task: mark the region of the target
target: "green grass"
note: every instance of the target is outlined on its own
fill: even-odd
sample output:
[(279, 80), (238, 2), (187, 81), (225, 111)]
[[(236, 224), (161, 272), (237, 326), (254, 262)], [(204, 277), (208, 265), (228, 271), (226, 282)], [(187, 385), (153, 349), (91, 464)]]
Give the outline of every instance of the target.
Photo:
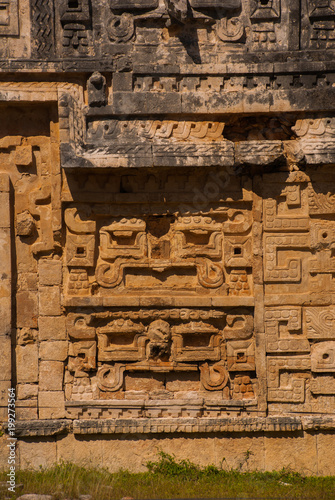
[[(123, 497), (132, 497), (136, 499), (201, 498), (224, 498), (295, 499), (335, 500), (335, 477), (305, 477), (297, 473), (287, 470), (276, 472), (242, 472), (238, 470), (228, 470), (220, 469), (212, 465), (205, 467), (200, 467), (187, 460), (176, 461), (174, 457), (160, 451), (159, 458), (156, 462), (147, 462), (148, 471), (141, 473), (133, 473), (123, 470), (116, 473), (111, 473), (104, 469), (89, 469), (69, 463), (62, 463), (47, 469), (18, 471), (16, 475), (16, 482), (23, 484), (23, 488), (17, 490), (17, 494), (11, 496), (5, 488), (0, 489), (0, 499), (15, 498), (20, 495), (27, 493), (52, 494), (56, 500), (76, 498), (84, 494), (91, 494), (94, 500), (119, 500)], [(0, 478), (2, 482), (7, 480), (6, 473), (2, 471)]]

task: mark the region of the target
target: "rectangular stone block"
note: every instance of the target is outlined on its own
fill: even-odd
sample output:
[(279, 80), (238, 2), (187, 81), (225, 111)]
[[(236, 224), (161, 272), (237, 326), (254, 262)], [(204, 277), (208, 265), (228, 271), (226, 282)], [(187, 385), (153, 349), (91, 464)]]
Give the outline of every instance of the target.
[(113, 91), (116, 92), (130, 92), (132, 91), (133, 83), (133, 73), (129, 72), (124, 72), (126, 73), (114, 73), (113, 76)]
[(49, 437), (47, 441), (42, 441), (39, 437), (33, 438), (20, 439), (18, 443), (18, 451), (20, 467), (21, 469), (25, 469), (33, 467), (35, 468), (42, 467), (50, 467), (55, 464), (57, 460), (56, 447), (56, 437)]
[(52, 286), (53, 285), (60, 285), (62, 281), (62, 265), (61, 261), (48, 259), (40, 260), (38, 265), (39, 281), (40, 285)]
[(7, 296), (0, 297), (0, 331), (2, 335), (9, 335), (11, 332), (11, 298), (9, 295)]
[(36, 293), (27, 291), (17, 293), (16, 299), (17, 321), (17, 325), (19, 328), (26, 327), (37, 328), (38, 308), (38, 301)]
[(40, 419), (50, 419), (65, 418), (65, 404), (64, 393), (61, 391), (40, 391), (38, 396), (39, 416)]
[(280, 470), (284, 465), (288, 468), (304, 474), (307, 470), (309, 474), (317, 474), (317, 455), (316, 436), (305, 432), (303, 435), (292, 434), (288, 435), (281, 435), (275, 434), (269, 435), (265, 435), (264, 441), (265, 451), (265, 470), (271, 471), (276, 470)]
[(39, 295), (40, 303), (40, 315), (45, 316), (57, 316), (61, 314), (60, 293), (60, 289), (57, 285), (52, 287), (40, 287)]
[(64, 340), (67, 338), (66, 331), (66, 322), (65, 317), (59, 316), (45, 316), (41, 316), (38, 321), (39, 329), (39, 337), (41, 341), (46, 340)]
[(62, 391), (63, 381), (64, 363), (57, 361), (40, 361), (39, 382), (39, 391)]
[[(65, 461), (81, 464), (83, 466), (89, 466), (93, 463), (103, 463), (104, 456), (103, 455), (103, 444), (100, 440), (93, 442), (91, 439), (79, 438), (71, 433), (65, 436), (58, 436), (57, 441), (57, 449)], [(113, 444), (109, 441), (108, 439), (108, 444)]]
[(38, 346), (35, 344), (27, 344), (26, 346), (18, 345), (16, 348), (17, 379), (17, 383), (23, 383), (27, 382), (32, 383), (38, 381)]
[(52, 361), (65, 361), (67, 357), (68, 351), (68, 341), (47, 341), (40, 343), (40, 347), (39, 356), (41, 360)]
[(3, 11), (2, 12), (2, 16), (6, 19), (1, 19), (0, 30), (0, 35), (3, 36), (9, 35), (11, 36), (15, 35), (16, 36), (20, 34), (19, 21), (20, 16), (19, 13), (19, 4), (18, 0), (7, 0), (6, 2), (2, 2)]

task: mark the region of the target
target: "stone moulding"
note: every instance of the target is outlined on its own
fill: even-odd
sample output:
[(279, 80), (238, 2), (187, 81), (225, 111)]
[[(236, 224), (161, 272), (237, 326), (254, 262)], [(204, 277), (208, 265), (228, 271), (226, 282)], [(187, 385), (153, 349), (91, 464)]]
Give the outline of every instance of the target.
[[(0, 390), (4, 409), (7, 389), (16, 379), (18, 394), (16, 435), (25, 443), (60, 439), (67, 434), (89, 439), (133, 436), (176, 439), (183, 434), (234, 437), (244, 434), (294, 438), (317, 433), (335, 433), (335, 392), (334, 259), (335, 69), (333, 61), (316, 62), (314, 51), (305, 52), (306, 62), (297, 61), (300, 52), (274, 50), (279, 25), (288, 10), (277, 0), (271, 9), (253, 0), (251, 20), (246, 20), (243, 4), (234, 1), (234, 17), (214, 12), (217, 1), (192, 1), (193, 21), (188, 18), (189, 12), (175, 10), (171, 2), (147, 1), (137, 10), (139, 2), (70, 2), (61, 1), (61, 12), (36, 0), (29, 2), (35, 24), (42, 12), (54, 27), (47, 31), (37, 25), (31, 60), (0, 60), (0, 72), (19, 69), (26, 75), (0, 82), (0, 99), (5, 118), (20, 110), (9, 135), (0, 136), (3, 171), (0, 176), (2, 250), (14, 246), (18, 261), (1, 258), (1, 360), (5, 358)], [(174, 32), (189, 32), (199, 23), (199, 57), (209, 56), (193, 65), (195, 46), (185, 48)], [(102, 25), (101, 43), (107, 57), (98, 58), (93, 18), (104, 4), (107, 29)], [(167, 54), (177, 53), (176, 64), (158, 64), (142, 51), (152, 55), (165, 39)], [(322, 24), (312, 21), (307, 31), (325, 41)], [(16, 351), (16, 374), (10, 364), (11, 339)], [(15, 291), (16, 311), (10, 305), (10, 293)], [(332, 59), (331, 37), (325, 52)], [(315, 37), (304, 45), (315, 49)], [(234, 63), (230, 43), (235, 47)]]

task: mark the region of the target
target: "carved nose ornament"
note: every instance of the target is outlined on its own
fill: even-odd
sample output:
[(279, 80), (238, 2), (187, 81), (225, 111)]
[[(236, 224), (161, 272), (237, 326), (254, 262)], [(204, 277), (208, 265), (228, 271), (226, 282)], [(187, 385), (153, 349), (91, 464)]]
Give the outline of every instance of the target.
[(165, 0), (166, 8), (170, 19), (179, 21), (180, 23), (185, 24), (188, 18), (188, 14), (189, 10), (188, 0)]

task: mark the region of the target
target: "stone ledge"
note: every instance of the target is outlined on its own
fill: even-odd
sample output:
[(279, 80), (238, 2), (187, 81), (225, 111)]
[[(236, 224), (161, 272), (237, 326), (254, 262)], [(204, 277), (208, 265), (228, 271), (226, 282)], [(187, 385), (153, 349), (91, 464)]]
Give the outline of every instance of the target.
[[(293, 148), (298, 151), (297, 160), (303, 158), (307, 165), (332, 165), (335, 161), (335, 141), (331, 139), (297, 139), (293, 141), (245, 141), (238, 143), (223, 140), (221, 146), (203, 143), (164, 144), (160, 145), (137, 142), (110, 146), (97, 147), (93, 149), (82, 149), (76, 152), (71, 144), (63, 143), (60, 148), (62, 168), (69, 171), (80, 170), (127, 168), (180, 167), (201, 167), (213, 165), (231, 167), (239, 174), (237, 167), (254, 166), (286, 165), (289, 157), (288, 151)], [(104, 304), (102, 298), (97, 298), (99, 305), (109, 305), (106, 297)], [(231, 296), (225, 299), (231, 301)], [(160, 147), (160, 154), (156, 153)], [(69, 302), (69, 306), (76, 305)]]
[(74, 420), (89, 421), (105, 421), (124, 420), (131, 421), (135, 419), (140, 419), (143, 421), (152, 421), (152, 419), (172, 419), (175, 423), (179, 418), (186, 419), (201, 419), (201, 422), (206, 421), (213, 418), (218, 419), (226, 417), (228, 410), (232, 418), (233, 413), (236, 415), (241, 411), (257, 407), (257, 399), (233, 400), (212, 400), (201, 398), (195, 399), (170, 399), (148, 400), (140, 399), (136, 400), (132, 399), (116, 400), (95, 400), (87, 401), (83, 400), (66, 402), (65, 407), (67, 411), (66, 418)]
[(249, 417), (233, 418), (228, 417), (224, 418), (170, 418), (104, 419), (76, 420), (72, 421), (63, 419), (49, 420), (17, 421), (15, 432), (15, 438), (25, 437), (54, 436), (73, 432), (77, 435), (96, 434), (145, 434), (174, 433), (236, 433), (275, 432), (294, 432), (304, 430), (335, 430), (335, 418), (329, 417), (308, 417), (304, 418), (296, 417)]
[[(321, 50), (309, 49), (290, 51), (280, 51), (276, 52), (263, 50), (258, 52), (243, 52), (239, 54), (235, 51), (225, 51), (225, 61), (216, 60), (216, 64), (205, 63), (201, 65), (183, 64), (183, 74), (215, 74), (219, 72), (225, 74), (271, 74), (275, 72), (304, 73), (330, 71), (334, 70), (334, 49), (327, 48), (321, 52), (324, 60), (320, 61)], [(97, 57), (74, 58), (69, 59), (65, 58), (50, 57), (46, 60), (21, 58), (0, 58), (0, 73), (19, 71), (25, 73), (29, 72), (60, 73), (70, 71), (74, 73), (101, 71), (117, 71), (116, 64), (112, 62), (111, 58)], [(152, 74), (156, 73), (165, 74), (181, 74), (180, 64), (174, 64), (138, 63), (134, 60), (133, 69), (138, 74)]]
[[(72, 431), (72, 421), (63, 419), (59, 419), (57, 420), (39, 420), (21, 421), (17, 421), (15, 427), (15, 437), (18, 438), (23, 437), (46, 436), (54, 436)], [(7, 428), (5, 423), (3, 427)]]

